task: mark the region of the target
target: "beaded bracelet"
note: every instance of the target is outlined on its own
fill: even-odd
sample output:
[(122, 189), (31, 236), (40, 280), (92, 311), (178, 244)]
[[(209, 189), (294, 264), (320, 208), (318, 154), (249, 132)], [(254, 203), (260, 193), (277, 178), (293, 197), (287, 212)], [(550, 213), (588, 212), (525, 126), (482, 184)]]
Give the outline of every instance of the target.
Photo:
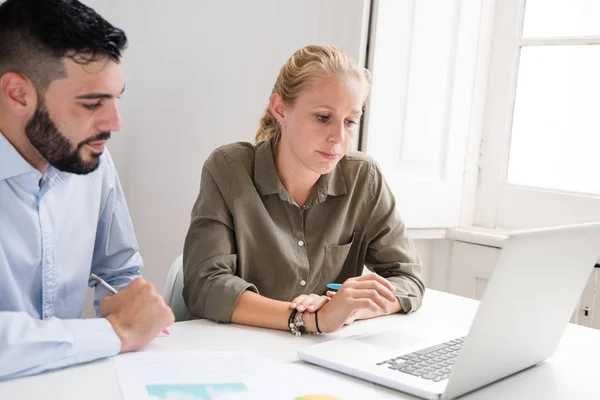
[(294, 323), (294, 319), (296, 315), (297, 311), (295, 308), (291, 313), (288, 319), (288, 325), (289, 329), (292, 334), (296, 334), (297, 329), (296, 328)]
[(296, 336), (301, 336), (304, 334), (311, 334), (316, 335), (320, 334), (320, 330), (317, 328), (318, 332), (314, 332), (308, 331), (304, 323), (303, 318), (303, 312), (298, 312), (297, 310), (293, 310), (288, 320), (288, 324), (290, 332)]

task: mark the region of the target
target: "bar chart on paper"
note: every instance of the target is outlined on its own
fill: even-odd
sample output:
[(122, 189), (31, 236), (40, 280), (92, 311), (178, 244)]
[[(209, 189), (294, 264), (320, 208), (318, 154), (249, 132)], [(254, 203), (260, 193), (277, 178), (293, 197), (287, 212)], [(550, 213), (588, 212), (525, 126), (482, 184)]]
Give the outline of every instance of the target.
[[(154, 385), (147, 385), (146, 388), (151, 399), (162, 400), (223, 400), (244, 399), (248, 394), (246, 386), (242, 383), (228, 383), (224, 384), (176, 384)], [(345, 400), (340, 398), (327, 395), (315, 394), (310, 394), (288, 399), (291, 400)], [(251, 398), (259, 398), (258, 396)]]
[(239, 398), (240, 394), (247, 392), (246, 386), (239, 381), (238, 383), (222, 383), (200, 384), (158, 384), (146, 385), (146, 389), (149, 397), (154, 400), (223, 400)]
[(304, 395), (306, 396), (301, 396), (294, 399), (295, 400), (343, 400), (336, 397), (334, 397), (326, 395)]
[(301, 364), (286, 364), (271, 360), (252, 352), (220, 351), (176, 351), (174, 352), (142, 352), (120, 355), (114, 358), (124, 400), (368, 400), (376, 398), (382, 400), (391, 398), (376, 391), (366, 383), (358, 384), (330, 371), (325, 371)]
[(246, 352), (140, 352), (121, 355), (114, 358), (120, 382), (124, 400), (211, 400), (249, 399), (256, 395), (259, 383), (246, 371), (253, 371), (252, 364), (252, 356)]

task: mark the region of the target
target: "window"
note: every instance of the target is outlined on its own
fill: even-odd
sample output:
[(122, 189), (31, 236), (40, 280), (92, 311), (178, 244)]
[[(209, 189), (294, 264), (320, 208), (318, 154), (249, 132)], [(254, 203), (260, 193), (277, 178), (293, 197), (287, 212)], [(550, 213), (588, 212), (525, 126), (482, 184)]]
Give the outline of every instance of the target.
[(465, 163), (471, 128), (473, 107), (477, 106), (475, 99), (478, 68), (483, 7), (487, 0), (462, 1), (438, 0), (381, 0), (373, 2), (373, 17), (370, 35), (368, 68), (373, 72), (372, 90), (365, 118), (361, 148), (378, 161), (395, 195), (401, 214), (409, 228), (436, 228), (459, 226), (464, 187)]
[(496, 3), (494, 33), (490, 65), (480, 165), (480, 185), (477, 190), (474, 224), (493, 228), (524, 228), (600, 220), (600, 106), (600, 17), (600, 2), (592, 0), (504, 0)]

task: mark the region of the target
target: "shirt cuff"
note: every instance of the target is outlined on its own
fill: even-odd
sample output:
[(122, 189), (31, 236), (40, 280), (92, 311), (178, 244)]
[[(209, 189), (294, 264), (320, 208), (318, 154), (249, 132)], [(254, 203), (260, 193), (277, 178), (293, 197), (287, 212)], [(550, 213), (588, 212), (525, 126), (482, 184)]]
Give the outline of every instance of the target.
[[(413, 280), (407, 277), (391, 277), (386, 279), (395, 287), (395, 292), (394, 294), (398, 300), (401, 306), (400, 313), (408, 313), (413, 312), (420, 308), (422, 304), (422, 300), (424, 292), (424, 289), (420, 288)], [(416, 297), (407, 298), (405, 297), (400, 297), (401, 294), (412, 293), (418, 296)]]
[[(422, 303), (422, 297), (417, 294), (420, 292), (415, 292), (408, 288), (399, 290), (396, 288), (395, 295), (399, 302), (401, 306), (400, 313), (409, 313), (418, 309), (419, 309)], [(408, 298), (399, 296), (400, 294), (404, 294), (407, 293), (414, 293), (419, 297), (413, 298), (415, 297)]]
[(408, 313), (412, 310), (416, 308), (411, 299), (406, 298), (402, 297), (397, 297), (398, 300), (401, 306), (400, 314), (401, 313)]
[(76, 363), (83, 363), (106, 357), (113, 356), (119, 353), (121, 349), (121, 342), (111, 325), (105, 318), (97, 318), (93, 319), (64, 320), (73, 335), (73, 339), (74, 359)]

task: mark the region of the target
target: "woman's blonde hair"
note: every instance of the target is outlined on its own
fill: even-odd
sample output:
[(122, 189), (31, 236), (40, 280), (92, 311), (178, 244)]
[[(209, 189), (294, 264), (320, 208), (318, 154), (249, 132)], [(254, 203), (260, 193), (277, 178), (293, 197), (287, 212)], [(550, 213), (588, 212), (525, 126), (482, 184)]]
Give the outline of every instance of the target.
[[(354, 59), (343, 50), (334, 46), (320, 45), (310, 45), (296, 51), (287, 61), (281, 69), (271, 94), (278, 93), (285, 105), (291, 106), (302, 93), (309, 89), (311, 79), (324, 76), (338, 76), (344, 78), (351, 76), (358, 78), (361, 83), (363, 98), (363, 105), (366, 100), (370, 87), (370, 74), (368, 70), (358, 66)], [(255, 139), (256, 143), (268, 140), (278, 140), (281, 135), (281, 127), (268, 105), (260, 122), (259, 128)]]

